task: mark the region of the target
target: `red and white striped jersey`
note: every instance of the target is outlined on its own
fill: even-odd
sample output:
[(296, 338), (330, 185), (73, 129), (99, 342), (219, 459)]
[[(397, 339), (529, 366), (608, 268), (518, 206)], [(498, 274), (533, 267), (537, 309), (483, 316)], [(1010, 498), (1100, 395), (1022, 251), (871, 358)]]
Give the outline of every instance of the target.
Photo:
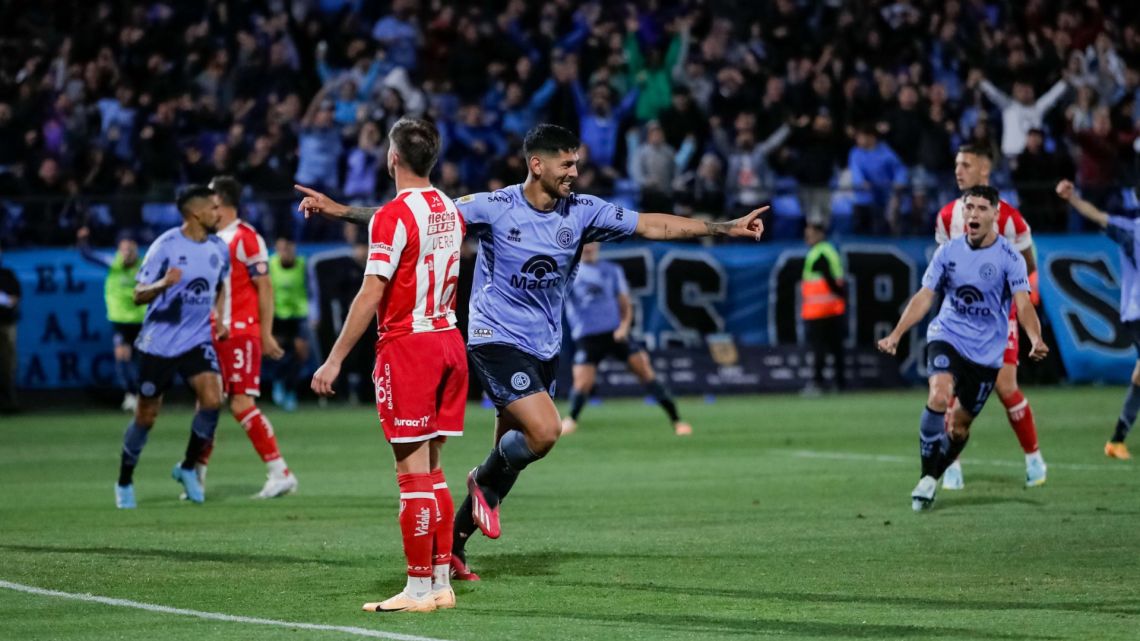
[(229, 273), (228, 294), (224, 301), (224, 320), (230, 327), (230, 337), (260, 337), (260, 314), (257, 288), (253, 284), (253, 278), (268, 277), (268, 253), (265, 241), (251, 225), (241, 220), (236, 220), (216, 233), (229, 247), (231, 266)]
[(403, 189), (397, 197), (374, 214), (369, 225), (370, 248), (365, 273), (386, 278), (389, 282), (377, 311), (378, 332), (381, 341), (405, 334), (447, 330), (455, 327), (456, 319), (454, 311), (460, 267), (460, 250), (465, 230), (465, 223), (452, 200), (436, 188)]
[[(1015, 207), (1001, 199), (998, 213), (995, 219), (995, 228), (999, 235), (1004, 236), (1017, 251), (1022, 252), (1032, 247), (1031, 229), (1021, 214)], [(945, 205), (940, 211), (936, 219), (935, 240), (940, 245), (965, 234), (964, 201), (960, 198)]]

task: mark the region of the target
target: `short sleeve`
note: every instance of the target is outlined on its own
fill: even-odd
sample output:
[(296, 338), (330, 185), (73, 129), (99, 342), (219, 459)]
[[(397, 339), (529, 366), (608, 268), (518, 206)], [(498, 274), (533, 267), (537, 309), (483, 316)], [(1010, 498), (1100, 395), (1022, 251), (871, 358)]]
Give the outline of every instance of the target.
[(938, 245), (942, 245), (951, 240), (950, 234), (950, 230), (953, 218), (953, 211), (958, 201), (956, 200), (943, 206), (935, 218), (935, 240)]
[(365, 269), (366, 274), (379, 276), (387, 279), (391, 278), (397, 267), (404, 248), (407, 244), (407, 230), (393, 203), (378, 211), (371, 220), (369, 226), (369, 236), (370, 242), (368, 258)]
[(254, 278), (268, 275), (268, 250), (263, 238), (255, 232), (242, 234), (236, 252), (238, 261), (246, 268), (250, 277)]
[(161, 242), (154, 242), (146, 252), (142, 263), (136, 275), (136, 282), (143, 285), (148, 285), (156, 282), (164, 276), (169, 265), (166, 247), (169, 243)]
[(1030, 287), (1028, 278), (1026, 260), (1019, 254), (1010, 251), (1010, 258), (1006, 276), (1008, 285), (1011, 292), (1030, 292)]
[(466, 225), (478, 225), (489, 224), (492, 199), (507, 198), (503, 195), (481, 192), (460, 197), (454, 201)]
[(636, 230), (639, 216), (638, 212), (626, 209), (622, 206), (605, 201), (593, 196), (575, 196), (576, 204), (587, 208), (585, 219), (587, 223), (583, 237), (585, 242), (602, 242), (622, 239), (632, 235)]
[(1119, 216), (1109, 216), (1106, 229), (1106, 233), (1112, 240), (1130, 251), (1134, 243), (1135, 233), (1135, 222), (1131, 219)]
[(935, 252), (922, 278), (922, 287), (938, 292), (942, 287), (946, 276), (945, 263), (945, 256), (947, 245), (941, 245)]
[(1002, 201), (1001, 206), (1007, 213), (1007, 219), (1005, 227), (1000, 231), (1017, 251), (1022, 252), (1031, 248), (1032, 242), (1031, 229), (1027, 222), (1019, 211), (1015, 208)]

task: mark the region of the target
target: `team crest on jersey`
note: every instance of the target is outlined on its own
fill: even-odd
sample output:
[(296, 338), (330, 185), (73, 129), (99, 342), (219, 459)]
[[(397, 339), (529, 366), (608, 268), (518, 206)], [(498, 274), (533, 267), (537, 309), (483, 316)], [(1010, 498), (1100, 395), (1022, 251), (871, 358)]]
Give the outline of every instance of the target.
[(558, 230), (556, 238), (559, 245), (564, 248), (569, 248), (573, 246), (574, 242), (574, 235), (571, 229), (564, 227)]
[(530, 386), (531, 380), (528, 374), (521, 372), (517, 372), (511, 376), (511, 386), (517, 391), (524, 391)]
[(219, 266), (219, 258), (217, 254), (211, 254), (209, 260), (211, 268), (215, 268)]
[(979, 273), (982, 278), (987, 281), (993, 280), (997, 275), (997, 269), (995, 265), (991, 263), (985, 263), (980, 267)]

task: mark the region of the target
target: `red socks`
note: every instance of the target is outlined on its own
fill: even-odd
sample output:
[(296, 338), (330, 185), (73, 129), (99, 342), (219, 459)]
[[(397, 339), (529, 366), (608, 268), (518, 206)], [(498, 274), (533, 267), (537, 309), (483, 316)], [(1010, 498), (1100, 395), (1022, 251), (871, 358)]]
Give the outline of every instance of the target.
[(248, 436), (255, 449), (265, 463), (281, 458), (273, 429), (268, 420), (255, 405), (254, 406), (235, 416)]
[(434, 541), (432, 563), (437, 566), (450, 564), (453, 540), (454, 510), (453, 500), (445, 479), (443, 469), (439, 468), (429, 473), (436, 502), (436, 527), (434, 533)]
[(1020, 390), (1006, 397), (1000, 399), (1006, 409), (1009, 422), (1019, 441), (1025, 453), (1030, 454), (1039, 450), (1037, 433), (1033, 414), (1028, 402)]
[(431, 474), (396, 474), (400, 492), (400, 509), (399, 520), (407, 563), (407, 574), (411, 577), (430, 578), (432, 574), (432, 554), (434, 541), (433, 537), (436, 527), (436, 501)]

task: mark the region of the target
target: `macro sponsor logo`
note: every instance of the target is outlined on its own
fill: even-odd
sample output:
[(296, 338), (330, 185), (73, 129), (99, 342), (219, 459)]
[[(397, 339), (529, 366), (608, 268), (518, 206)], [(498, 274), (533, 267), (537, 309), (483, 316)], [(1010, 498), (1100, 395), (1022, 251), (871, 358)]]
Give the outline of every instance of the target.
[(970, 316), (992, 316), (991, 310), (985, 307), (977, 306), (984, 301), (984, 295), (979, 289), (971, 285), (964, 285), (957, 288), (951, 298), (951, 303), (954, 310), (961, 315)]
[(546, 255), (534, 255), (521, 266), (520, 274), (513, 274), (510, 278), (510, 285), (518, 289), (533, 290), (548, 289), (556, 287), (561, 283), (562, 279), (558, 271), (558, 266), (555, 259)]
[(212, 304), (213, 298), (209, 281), (204, 278), (200, 277), (194, 279), (187, 284), (183, 292), (182, 297), (185, 303), (199, 305), (208, 305)]
[(511, 200), (509, 196), (496, 194), (493, 194), (487, 198), (487, 202), (498, 203), (510, 203)]

